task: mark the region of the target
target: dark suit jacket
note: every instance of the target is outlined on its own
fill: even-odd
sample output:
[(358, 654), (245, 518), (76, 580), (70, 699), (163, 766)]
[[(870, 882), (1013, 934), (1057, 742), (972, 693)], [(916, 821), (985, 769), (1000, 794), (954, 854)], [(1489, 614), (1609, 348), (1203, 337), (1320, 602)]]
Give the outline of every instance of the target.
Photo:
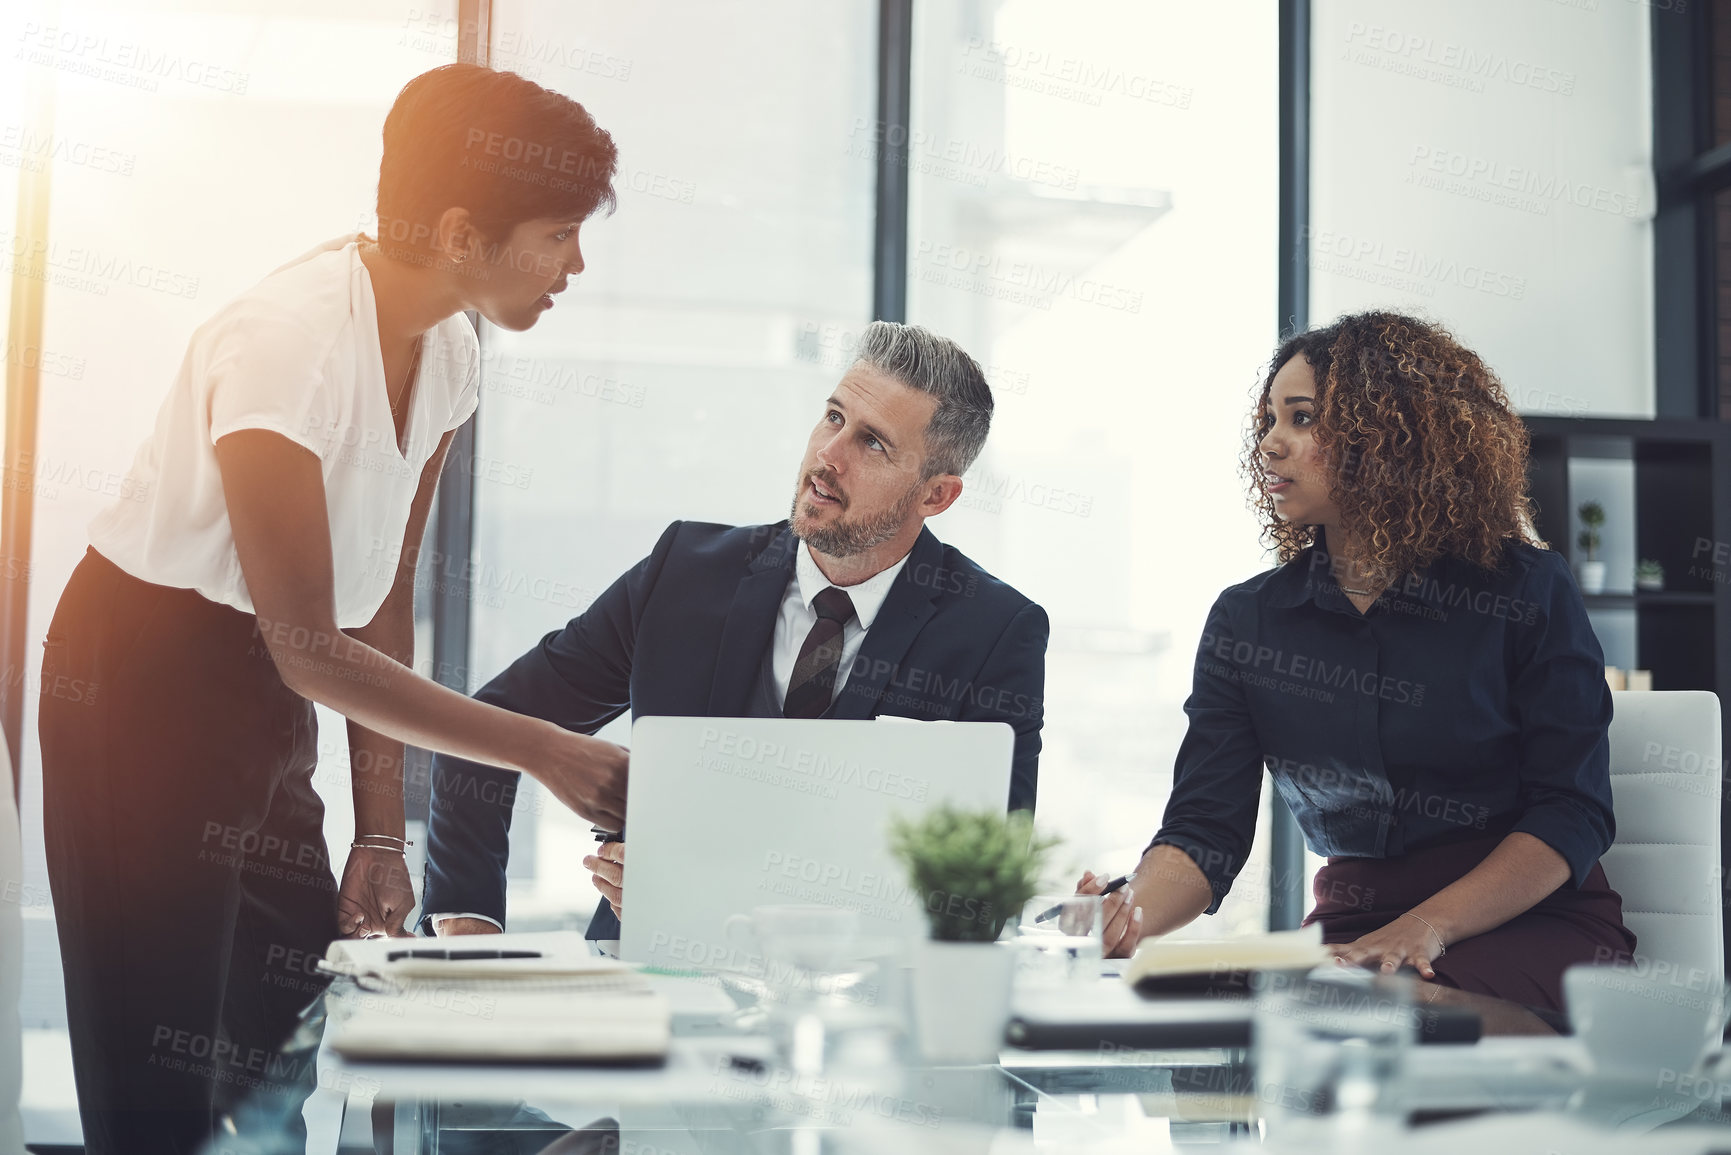
[[(474, 695), (480, 700), (590, 734), (629, 708), (637, 716), (744, 716), (800, 546), (784, 522), (743, 528), (675, 521), (646, 558), (621, 577), (582, 614), (547, 636)], [(872, 624), (829, 717), (864, 720), (884, 714), (927, 720), (1005, 721), (1016, 730), (1009, 808), (1033, 810), (1043, 717), (1044, 661), (1050, 626), (1042, 608), (923, 530)], [(434, 757), (423, 912), (484, 914), (504, 923), (508, 834), (518, 773), (441, 755)], [(618, 937), (611, 910), (604, 902), (589, 930), (592, 938)]]

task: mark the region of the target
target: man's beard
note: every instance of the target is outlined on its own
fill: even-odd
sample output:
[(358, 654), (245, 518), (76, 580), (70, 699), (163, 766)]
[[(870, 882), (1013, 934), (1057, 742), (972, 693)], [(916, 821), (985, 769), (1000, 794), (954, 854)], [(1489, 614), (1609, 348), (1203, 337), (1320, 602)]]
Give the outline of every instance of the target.
[(914, 486), (890, 509), (868, 520), (852, 521), (844, 517), (829, 526), (813, 526), (803, 531), (799, 527), (801, 501), (810, 479), (809, 475), (802, 478), (791, 507), (790, 523), (796, 536), (815, 551), (833, 557), (848, 557), (876, 548), (893, 538), (903, 527), (919, 496), (920, 486)]

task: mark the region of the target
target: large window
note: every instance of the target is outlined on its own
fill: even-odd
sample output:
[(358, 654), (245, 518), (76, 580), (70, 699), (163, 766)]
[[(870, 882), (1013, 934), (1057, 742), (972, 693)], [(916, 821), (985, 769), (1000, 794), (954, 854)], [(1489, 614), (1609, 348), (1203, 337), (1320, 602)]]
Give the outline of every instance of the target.
[[(1084, 868), (1128, 867), (1157, 826), (1179, 737), (1194, 645), (1212, 596), (1262, 563), (1235, 469), (1244, 407), (1274, 335), (1275, 21), (1271, 3), (1227, 46), (1206, 35), (1207, 15), (1160, 4), (1096, 3), (1058, 13), (1044, 4), (937, 1), (916, 5), (907, 317), (956, 338), (986, 365), (999, 403), (992, 437), (961, 501), (931, 528), (1047, 607), (1053, 619), (1039, 821), (1066, 838), (1058, 884)], [(560, 79), (619, 138), (624, 175), (619, 214), (591, 228), (580, 291), (529, 335), (488, 334), (476, 509), (473, 681), (483, 680), (589, 601), (644, 552), (672, 518), (751, 522), (784, 517), (795, 460), (823, 390), (844, 370), (870, 307), (872, 185), (895, 129), (875, 121), (875, 4), (715, 7), (701, 36), (661, 37), (662, 15), (514, 2), (496, 9), (494, 44), (547, 42), (629, 62), (629, 84), (590, 74)], [(582, 824), (531, 789), (520, 799), (513, 834), (513, 926), (580, 922), (596, 901), (577, 860), (591, 843)], [(746, 78), (736, 58), (770, 35), (805, 50), (765, 55)], [(1258, 926), (1267, 895), (1248, 883), (1229, 921)]]
[[(498, 0), (493, 15), (494, 61), (583, 102), (620, 146), (619, 211), (584, 227), (586, 270), (535, 329), (521, 336), (486, 328), (476, 470), (471, 685), (478, 685), (577, 612), (644, 554), (674, 519), (756, 524), (786, 517), (806, 436), (840, 370), (836, 336), (868, 319), (871, 297), (872, 169), (847, 155), (873, 110), (875, 5), (868, 0), (724, 0), (611, 4), (590, 0)], [(531, 784), (519, 795), (512, 836), (510, 909), (513, 929), (585, 923), (597, 897), (579, 860), (594, 845), (586, 824)], [(605, 734), (628, 742), (625, 718)]]
[[(960, 502), (931, 528), (1048, 609), (1052, 622), (1038, 821), (1063, 837), (1064, 884), (1085, 868), (1117, 872), (1132, 867), (1161, 821), (1202, 622), (1217, 593), (1265, 566), (1236, 466), (1250, 398), (1276, 335), (1277, 27), (1273, 0), (1244, 7), (1221, 36), (1219, 12), (1204, 6), (1117, 0), (1055, 5), (1038, 0), (933, 0), (916, 4), (910, 170), (909, 318), (955, 337), (985, 364), (998, 402), (992, 435)], [(1266, 834), (1219, 917), (1193, 928), (1208, 935), (1263, 927), (1266, 905)]]
[[(1209, 34), (1206, 11), (1125, 1), (1056, 8), (1043, 3), (934, 0), (916, 5), (907, 317), (957, 339), (985, 364), (999, 403), (992, 438), (959, 503), (931, 528), (1047, 607), (1053, 619), (1039, 821), (1066, 839), (1054, 885), (1086, 869), (1128, 868), (1159, 823), (1201, 621), (1217, 591), (1259, 569), (1262, 557), (1235, 470), (1245, 404), (1274, 336), (1275, 6), (1263, 3), (1229, 43)], [(879, 163), (901, 130), (875, 120), (875, 4), (724, 4), (681, 10), (686, 36), (666, 37), (666, 9), (514, 2), (496, 8), (494, 45), (542, 43), (628, 63), (630, 80), (583, 73), (542, 80), (583, 101), (619, 140), (624, 171), (619, 214), (589, 228), (587, 272), (556, 313), (522, 337), (489, 331), (477, 470), (473, 682), (483, 680), (582, 607), (647, 550), (668, 520), (769, 521), (785, 516), (797, 456), (823, 392), (848, 365), (860, 327), (870, 319), (873, 188)], [(578, 861), (592, 843), (582, 822), (529, 789), (513, 821), (512, 926), (576, 924), (596, 901)], [(1252, 868), (1226, 919), (1242, 930), (1261, 925), (1267, 896)], [(768, 39), (801, 50), (753, 54)]]

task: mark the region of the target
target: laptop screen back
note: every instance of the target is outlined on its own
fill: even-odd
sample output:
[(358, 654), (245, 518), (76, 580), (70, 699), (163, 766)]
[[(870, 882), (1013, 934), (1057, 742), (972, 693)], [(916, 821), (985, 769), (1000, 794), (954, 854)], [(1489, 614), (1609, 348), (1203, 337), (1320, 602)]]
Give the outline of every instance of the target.
[(946, 802), (972, 810), (1007, 806), (1014, 734), (1007, 723), (936, 723), (887, 721), (646, 717), (636, 721), (632, 732), (621, 958), (668, 967), (748, 968), (750, 947), (727, 920), (768, 904), (822, 904), (856, 910), (861, 936), (914, 938), (925, 934), (924, 906), (887, 848), (891, 815), (918, 816)]

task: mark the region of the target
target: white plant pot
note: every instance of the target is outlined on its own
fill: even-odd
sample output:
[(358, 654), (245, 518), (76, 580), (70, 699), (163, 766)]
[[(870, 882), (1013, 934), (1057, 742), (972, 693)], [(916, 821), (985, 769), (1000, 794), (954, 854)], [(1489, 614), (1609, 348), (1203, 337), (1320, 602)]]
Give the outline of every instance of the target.
[(915, 955), (913, 986), (916, 1037), (927, 1062), (961, 1064), (995, 1062), (1003, 1046), (1015, 963), (1015, 951), (992, 943), (957, 943), (925, 940), (919, 943)]
[(1582, 561), (1577, 563), (1577, 575), (1579, 587), (1584, 594), (1601, 594), (1604, 589), (1606, 570), (1606, 564), (1601, 561)]

